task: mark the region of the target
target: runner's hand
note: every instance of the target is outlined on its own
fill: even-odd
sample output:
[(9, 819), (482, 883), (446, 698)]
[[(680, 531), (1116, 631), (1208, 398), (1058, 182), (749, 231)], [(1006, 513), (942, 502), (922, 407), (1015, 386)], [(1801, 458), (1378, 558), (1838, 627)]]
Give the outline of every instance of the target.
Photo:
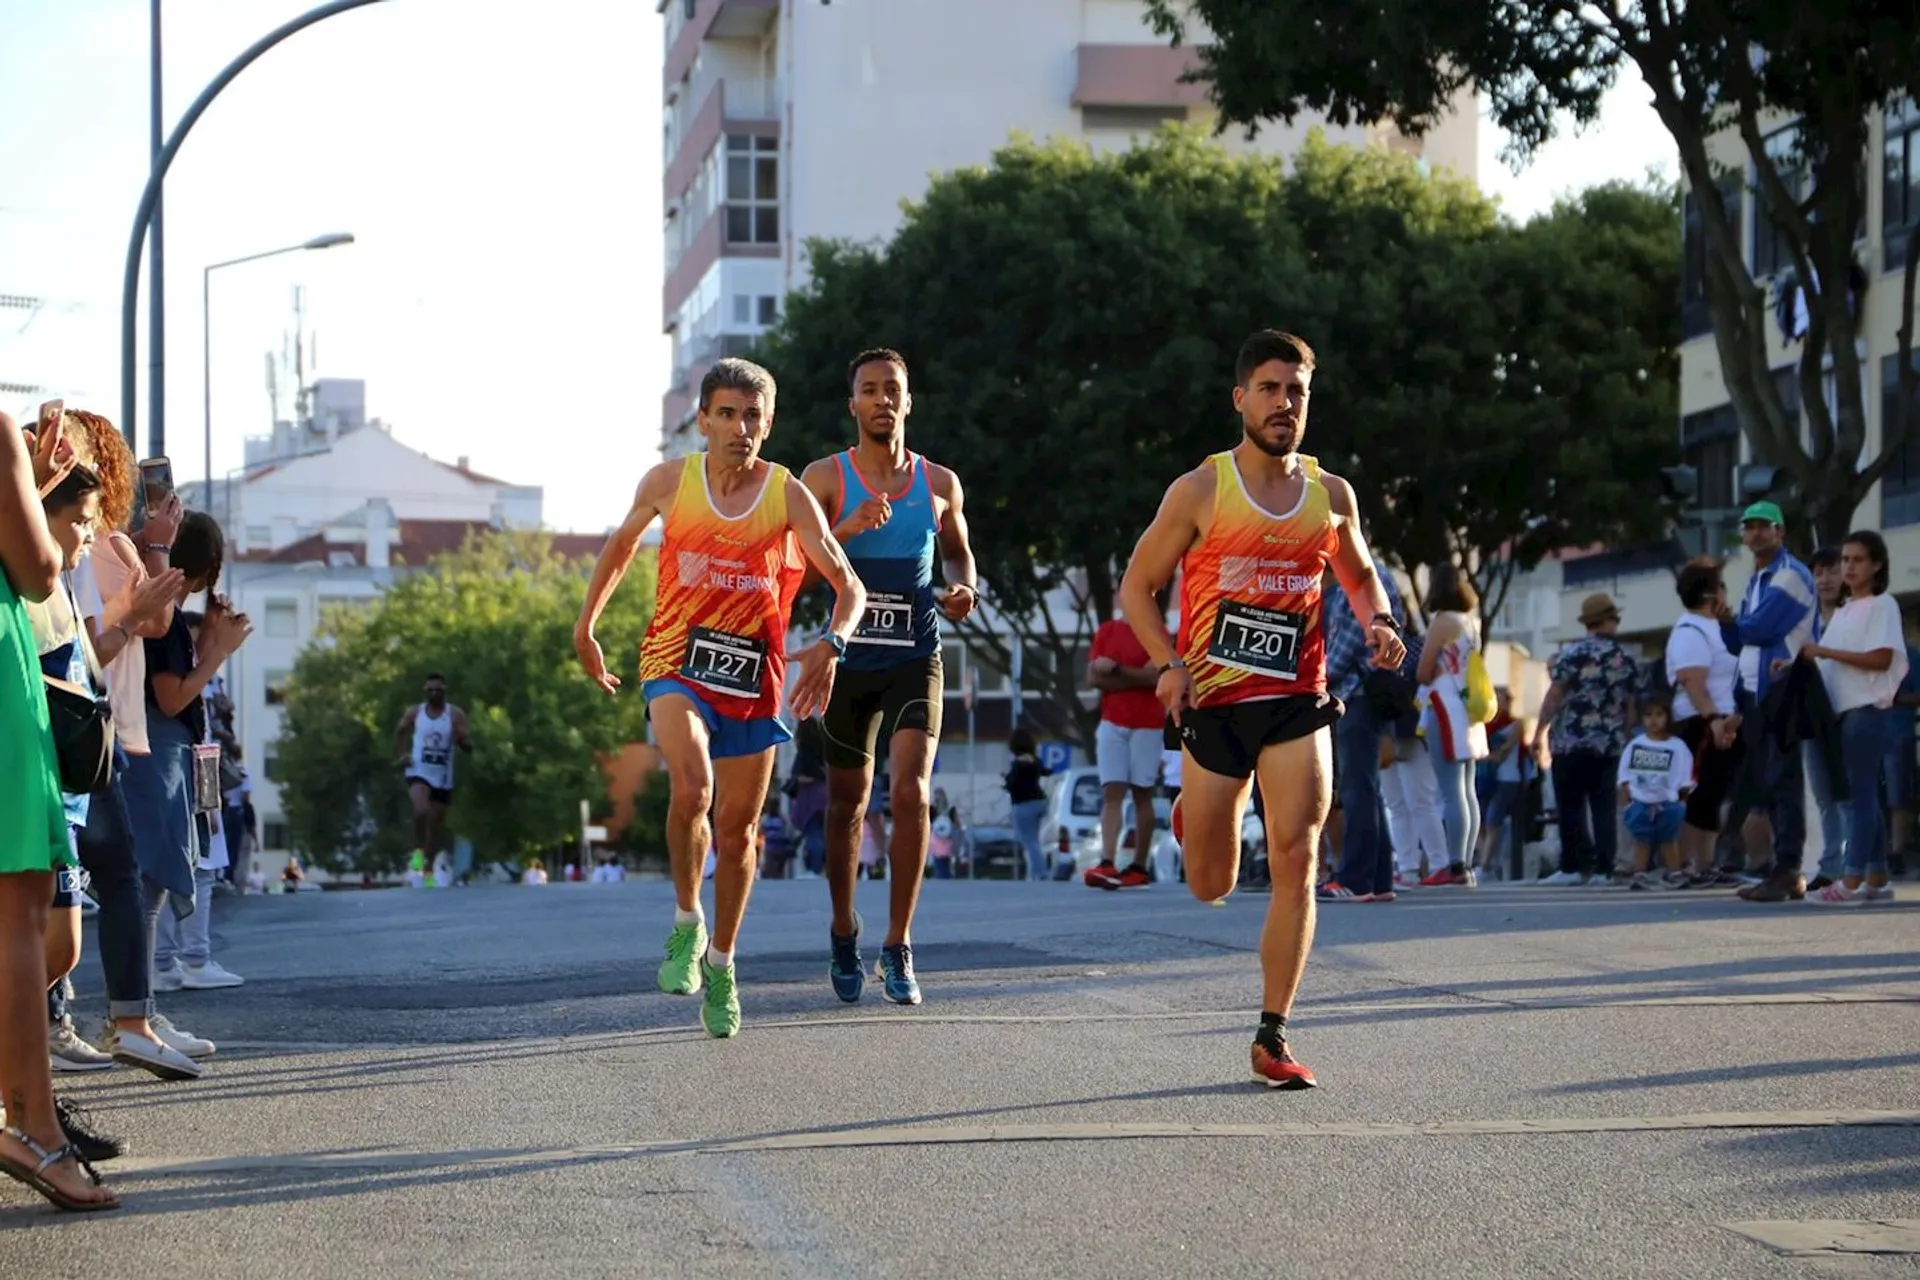
[(948, 620), (957, 623), (965, 619), (974, 609), (977, 603), (977, 596), (973, 587), (965, 584), (956, 584), (948, 587), (940, 602), (941, 611)]
[(867, 499), (847, 514), (833, 531), (836, 540), (843, 542), (851, 538), (885, 525), (891, 518), (891, 504), (885, 496), (875, 496)]
[(1177, 728), (1181, 724), (1183, 711), (1193, 705), (1193, 691), (1190, 673), (1183, 667), (1171, 667), (1159, 676), (1155, 688), (1156, 696), (1174, 722)]
[(839, 655), (833, 646), (822, 640), (804, 650), (800, 656), (800, 673), (789, 698), (790, 709), (799, 720), (811, 719), (824, 711), (831, 696)]
[(610, 695), (615, 694), (621, 683), (620, 678), (607, 669), (603, 651), (594, 635), (590, 632), (576, 633), (575, 640), (576, 653), (590, 680)]
[(1403, 639), (1394, 629), (1375, 622), (1369, 629), (1369, 643), (1372, 654), (1372, 666), (1385, 670), (1398, 670), (1405, 658), (1407, 650)]

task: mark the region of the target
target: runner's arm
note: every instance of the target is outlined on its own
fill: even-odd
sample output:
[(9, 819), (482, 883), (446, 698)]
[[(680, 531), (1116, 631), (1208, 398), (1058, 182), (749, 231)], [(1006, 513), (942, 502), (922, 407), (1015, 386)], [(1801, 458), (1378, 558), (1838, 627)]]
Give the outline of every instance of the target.
[(1350, 484), (1342, 478), (1328, 473), (1322, 473), (1322, 482), (1327, 490), (1332, 510), (1341, 520), (1340, 540), (1330, 561), (1356, 619), (1363, 619), (1362, 630), (1370, 633), (1375, 619), (1393, 617), (1393, 602), (1377, 570), (1361, 529), (1356, 498)]
[(646, 529), (661, 512), (678, 482), (683, 459), (657, 465), (648, 471), (638, 486), (627, 516), (602, 549), (593, 569), (582, 610), (575, 628), (576, 645), (583, 638), (590, 638), (602, 613), (630, 566)]
[[(817, 460), (809, 464), (800, 475), (800, 482), (814, 498), (822, 510), (826, 520), (831, 524), (836, 518), (840, 495), (840, 484), (837, 463), (831, 458)], [(805, 594), (825, 580), (819, 569), (809, 559), (798, 594)], [(836, 540), (842, 540), (836, 528)]]
[(946, 582), (950, 589), (964, 588), (978, 599), (977, 566), (970, 543), (969, 528), (964, 511), (964, 494), (958, 475), (945, 467), (932, 467), (930, 476), (935, 482), (935, 494), (947, 502), (947, 509), (939, 527), (938, 540)]
[(472, 748), (468, 727), (468, 719), (464, 709), (453, 707), (453, 727), (456, 746), (463, 751), (470, 752)]
[(796, 478), (789, 480), (788, 505), (789, 521), (810, 564), (835, 592), (835, 607), (826, 631), (844, 640), (849, 640), (866, 608), (866, 592), (839, 542), (833, 536), (820, 505), (806, 485)]
[(396, 726), (395, 735), (396, 755), (405, 761), (411, 754), (408, 738), (414, 728), (417, 706), (407, 708)]
[(1158, 608), (1154, 597), (1171, 581), (1181, 561), (1199, 533), (1198, 519), (1211, 499), (1211, 472), (1193, 471), (1171, 484), (1155, 517), (1137, 543), (1121, 582), (1120, 599), (1123, 614), (1156, 669), (1167, 667), (1176, 658), (1176, 642)]

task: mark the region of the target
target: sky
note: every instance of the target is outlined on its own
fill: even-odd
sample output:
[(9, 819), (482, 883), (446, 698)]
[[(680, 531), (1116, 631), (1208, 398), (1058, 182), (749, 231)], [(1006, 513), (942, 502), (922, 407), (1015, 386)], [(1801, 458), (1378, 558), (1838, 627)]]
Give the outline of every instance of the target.
[[(212, 275), (211, 371), (214, 474), (239, 466), (244, 437), (268, 431), (267, 355), (284, 350), (301, 286), (320, 376), (365, 378), (369, 409), (410, 446), (515, 483), (543, 485), (549, 526), (596, 533), (618, 522), (640, 474), (658, 458), (659, 416), (671, 352), (660, 328), (662, 270), (660, 20), (649, 0), (387, 0), (319, 23), (267, 53), (217, 99), (183, 146), (165, 185), (167, 446), (180, 481), (203, 474), (202, 269), (208, 264), (346, 231), (355, 244), (225, 268)], [(44, 299), (37, 313), (0, 309), (0, 381), (32, 384), (118, 419), (120, 295), (126, 248), (149, 160), (148, 0), (0, 0), (0, 292)], [(1636, 79), (1613, 92), (1595, 129), (1555, 141), (1518, 175), (1493, 157), (1502, 139), (1487, 126), (1482, 184), (1521, 219), (1586, 183), (1639, 176), (1673, 152)], [(163, 103), (169, 128), (226, 61), (313, 0), (165, 0)], [(142, 298), (139, 413), (144, 447), (148, 398)], [(24, 419), (43, 396), (0, 393), (0, 406)]]

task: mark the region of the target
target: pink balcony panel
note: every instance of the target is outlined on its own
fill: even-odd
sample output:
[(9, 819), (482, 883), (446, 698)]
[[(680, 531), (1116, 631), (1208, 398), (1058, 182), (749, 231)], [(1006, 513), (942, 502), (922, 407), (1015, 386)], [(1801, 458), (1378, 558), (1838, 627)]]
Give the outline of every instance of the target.
[(1071, 102), (1072, 106), (1175, 107), (1203, 104), (1208, 100), (1204, 84), (1182, 82), (1182, 75), (1198, 65), (1198, 55), (1192, 48), (1145, 45), (1081, 44), (1077, 50), (1077, 79)]

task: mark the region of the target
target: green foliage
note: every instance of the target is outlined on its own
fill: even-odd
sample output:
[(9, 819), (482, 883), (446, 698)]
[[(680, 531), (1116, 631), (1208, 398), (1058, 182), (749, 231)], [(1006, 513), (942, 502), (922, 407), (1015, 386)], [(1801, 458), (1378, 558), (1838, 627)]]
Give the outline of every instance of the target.
[[(644, 736), (643, 707), (633, 691), (611, 700), (588, 683), (573, 659), (571, 633), (585, 594), (585, 566), (557, 558), (546, 535), (513, 532), (477, 539), (416, 573), (404, 574), (370, 607), (332, 613), (297, 661), (289, 684), (278, 752), (289, 828), (295, 848), (335, 869), (394, 871), (414, 842), (394, 731), (404, 711), (419, 701), (422, 678), (431, 670), (446, 674), (450, 699), (466, 711), (474, 750), (458, 756), (451, 830), (472, 840), (478, 861), (508, 861), (577, 839), (581, 798), (604, 813), (608, 788), (598, 758)], [(653, 560), (642, 556), (598, 628), (612, 667), (635, 690), (638, 643), (652, 611)]]
[[(1705, 292), (1724, 380), (1756, 459), (1783, 467), (1792, 481), (1785, 503), (1808, 517), (1789, 526), (1836, 540), (1871, 487), (1905, 448), (1915, 413), (1860, 467), (1867, 423), (1847, 287), (1869, 187), (1878, 185), (1878, 157), (1867, 148), (1869, 120), (1893, 102), (1920, 97), (1920, 26), (1910, 0), (1843, 0), (1812, 6), (1786, 0), (1669, 4), (1635, 0), (1607, 6), (1570, 6), (1555, 0), (1369, 0), (1340, 7), (1338, 22), (1305, 0), (1148, 0), (1152, 22), (1178, 41), (1197, 20), (1213, 35), (1198, 57), (1223, 128), (1323, 111), (1335, 123), (1392, 121), (1411, 134), (1423, 133), (1446, 117), (1469, 89), (1486, 97), (1495, 121), (1512, 132), (1511, 158), (1524, 161), (1566, 122), (1592, 123), (1606, 89), (1636, 70), (1677, 148), (1686, 186), (1699, 203)], [(1805, 286), (1810, 325), (1800, 345), (1798, 412), (1789, 411), (1767, 359), (1773, 291), (1751, 273), (1737, 215), (1715, 183), (1726, 175), (1708, 145), (1722, 131), (1737, 135), (1753, 165), (1748, 190), (1787, 248), (1787, 279)], [(1920, 260), (1920, 226), (1909, 230), (1901, 315), (1913, 316)], [(1912, 318), (1899, 331), (1900, 369), (1912, 370)], [(1767, 136), (1784, 122), (1797, 122), (1786, 146), (1769, 154)], [(1900, 390), (1905, 403), (1916, 403), (1920, 373), (1907, 372)], [(1831, 404), (1822, 390), (1830, 367), (1836, 390)]]
[[(794, 297), (763, 355), (783, 385), (773, 453), (795, 466), (850, 443), (845, 360), (867, 345), (897, 346), (913, 367), (912, 444), (961, 474), (989, 606), (1013, 626), (1058, 705), (1078, 707), (1082, 645), (1110, 611), (1116, 575), (1174, 477), (1241, 436), (1231, 401), (1233, 359), (1247, 333), (1273, 324), (1302, 333), (1321, 355), (1307, 448), (1356, 481), (1378, 549), (1410, 570), (1445, 560), (1506, 575), (1558, 547), (1632, 535), (1659, 525), (1651, 503), (1615, 501), (1621, 487), (1648, 480), (1673, 440), (1678, 218), (1672, 192), (1608, 187), (1517, 229), (1471, 183), (1426, 175), (1408, 157), (1330, 146), (1316, 132), (1288, 168), (1270, 157), (1229, 155), (1193, 130), (1167, 129), (1128, 153), (1095, 155), (1082, 146), (1015, 141), (985, 166), (938, 177), (888, 245), (812, 244), (812, 285)], [(1005, 671), (1009, 649), (972, 627), (968, 639)], [(1072, 607), (1049, 614), (1037, 606), (1047, 591), (1065, 593)]]
[(668, 860), (667, 849), (667, 827), (670, 798), (670, 776), (663, 768), (645, 773), (634, 793), (632, 819), (622, 839), (622, 850), (643, 864), (656, 863), (664, 866)]

